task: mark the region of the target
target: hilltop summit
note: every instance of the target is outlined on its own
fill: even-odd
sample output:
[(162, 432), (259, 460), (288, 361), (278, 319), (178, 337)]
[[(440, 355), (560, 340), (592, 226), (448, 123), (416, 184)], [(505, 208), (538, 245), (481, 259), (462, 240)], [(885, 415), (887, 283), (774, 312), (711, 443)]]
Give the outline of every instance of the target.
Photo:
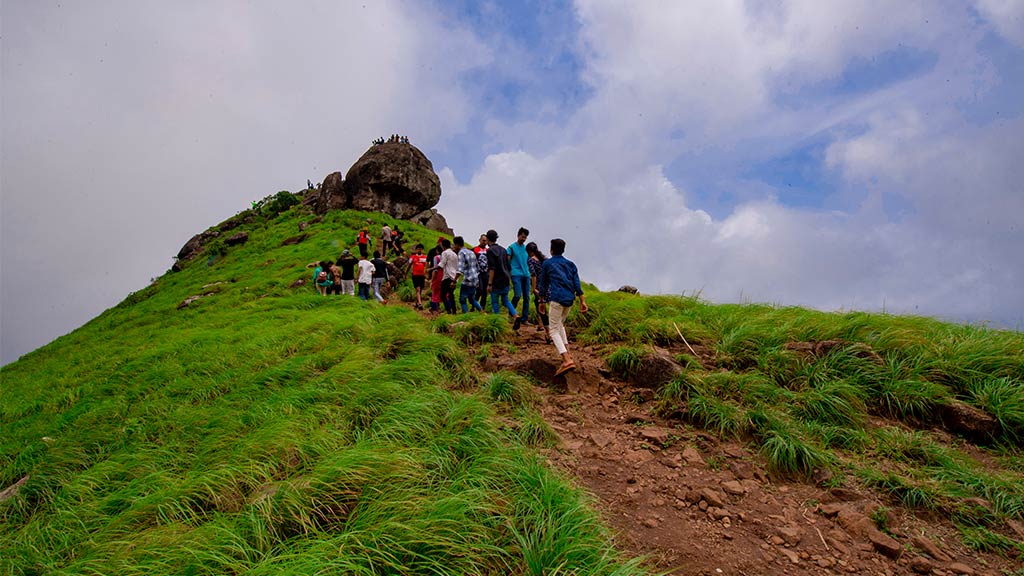
[[(318, 188), (306, 191), (301, 204), (321, 216), (332, 210), (358, 210), (383, 213), (424, 226), (429, 229), (450, 235), (454, 234), (443, 216), (434, 208), (441, 196), (440, 179), (434, 171), (430, 160), (417, 148), (407, 142), (389, 141), (374, 144), (350, 167), (344, 179), (339, 171), (329, 174)], [(193, 236), (178, 252), (172, 271), (180, 271), (184, 262), (192, 259), (204, 251), (207, 245), (241, 224), (253, 222), (253, 215), (247, 211)], [(299, 202), (298, 195), (283, 191), (274, 197), (272, 209), (275, 213)], [(239, 233), (222, 239), (228, 245), (244, 243), (248, 238), (247, 234)]]
[(381, 212), (403, 219), (413, 219), (434, 207), (439, 201), (441, 194), (440, 181), (429, 160), (420, 150), (411, 144), (399, 142), (388, 142), (374, 145), (354, 163), (343, 180), (339, 171), (327, 176), (318, 190), (308, 195), (304, 203), (311, 206), (319, 215), (335, 209), (353, 209)]

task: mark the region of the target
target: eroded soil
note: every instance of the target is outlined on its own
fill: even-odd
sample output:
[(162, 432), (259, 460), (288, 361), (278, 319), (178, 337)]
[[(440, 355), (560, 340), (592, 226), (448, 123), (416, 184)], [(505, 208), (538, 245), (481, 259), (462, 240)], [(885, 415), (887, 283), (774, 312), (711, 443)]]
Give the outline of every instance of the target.
[[(528, 374), (543, 385), (535, 387), (543, 416), (560, 437), (557, 447), (543, 451), (547, 458), (595, 497), (599, 508), (618, 533), (618, 544), (627, 551), (648, 556), (650, 567), (673, 575), (736, 574), (964, 574), (997, 575), (1023, 568), (1018, 561), (991, 554), (980, 555), (966, 548), (952, 524), (940, 517), (924, 518), (883, 499), (869, 490), (853, 484), (827, 489), (810, 480), (802, 483), (769, 477), (759, 456), (742, 443), (721, 440), (679, 420), (663, 418), (654, 413), (654, 390), (635, 388), (612, 377), (603, 360), (613, 348), (571, 346), (580, 369), (561, 378), (553, 375), (559, 359), (554, 347), (531, 325), (517, 332), (512, 345), (493, 345), (480, 367), (487, 372), (510, 370)], [(886, 533), (879, 530), (871, 515), (885, 515)], [(1013, 526), (1024, 540), (1021, 526)]]

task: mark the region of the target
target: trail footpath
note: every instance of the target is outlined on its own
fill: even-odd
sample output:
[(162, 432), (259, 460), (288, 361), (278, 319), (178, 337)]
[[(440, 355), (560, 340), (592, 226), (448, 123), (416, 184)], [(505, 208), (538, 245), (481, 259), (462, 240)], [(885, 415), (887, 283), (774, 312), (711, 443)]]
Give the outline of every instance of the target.
[[(630, 553), (649, 557), (648, 565), (656, 571), (676, 575), (850, 574), (891, 575), (915, 574), (1001, 576), (1019, 568), (1014, 560), (987, 554), (982, 558), (962, 544), (957, 529), (944, 518), (921, 518), (863, 488), (827, 487), (828, 476), (793, 482), (769, 476), (758, 454), (739, 441), (724, 440), (676, 418), (666, 418), (655, 413), (656, 391), (617, 380), (603, 360), (616, 346), (580, 346), (570, 332), (570, 348), (578, 369), (555, 378), (560, 359), (544, 333), (529, 324), (513, 335), (510, 344), (493, 344), (480, 366), (484, 372), (511, 371), (532, 377), (539, 385), (533, 387), (540, 399), (538, 410), (560, 439), (555, 447), (540, 450), (549, 461), (593, 496), (603, 517), (617, 533), (616, 545)], [(681, 342), (671, 353), (697, 352), (707, 364), (709, 351), (701, 347), (689, 348)], [(876, 517), (884, 514), (886, 533), (877, 527)]]

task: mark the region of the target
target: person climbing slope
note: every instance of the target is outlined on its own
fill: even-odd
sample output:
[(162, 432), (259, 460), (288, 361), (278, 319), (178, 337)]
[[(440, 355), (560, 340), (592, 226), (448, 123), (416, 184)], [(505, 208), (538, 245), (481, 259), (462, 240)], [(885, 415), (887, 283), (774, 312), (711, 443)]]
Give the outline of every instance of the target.
[(549, 301), (545, 306), (549, 319), (549, 334), (558, 352), (562, 358), (562, 364), (556, 371), (556, 376), (575, 369), (576, 365), (568, 349), (568, 340), (564, 325), (574, 301), (578, 297), (580, 301), (580, 311), (585, 314), (588, 310), (584, 297), (576, 265), (564, 257), (565, 243), (563, 239), (556, 238), (551, 241), (550, 250), (552, 256), (543, 262), (537, 289), (539, 294), (548, 296)]

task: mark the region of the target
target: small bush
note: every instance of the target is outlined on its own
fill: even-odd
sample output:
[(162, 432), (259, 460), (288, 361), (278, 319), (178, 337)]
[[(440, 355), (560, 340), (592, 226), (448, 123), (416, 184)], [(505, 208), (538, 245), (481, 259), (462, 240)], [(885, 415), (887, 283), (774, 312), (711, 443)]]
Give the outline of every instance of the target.
[(558, 435), (550, 426), (539, 413), (533, 410), (524, 410), (519, 414), (520, 426), (517, 432), (519, 440), (529, 446), (549, 448), (555, 446), (558, 442)]
[(648, 354), (648, 349), (641, 347), (633, 347), (625, 346), (617, 349), (606, 359), (606, 361), (610, 369), (625, 378), (630, 378), (638, 371), (641, 364), (644, 359)]
[(283, 212), (295, 205), (300, 203), (299, 197), (285, 190), (283, 190), (272, 196), (267, 196), (258, 206), (259, 213), (269, 219), (273, 219)]
[(970, 391), (976, 403), (982, 407), (1000, 422), (1002, 428), (1003, 436), (1015, 443), (1024, 443), (1024, 382), (1003, 377), (1005, 378), (990, 378), (972, 386)]
[(525, 405), (533, 402), (535, 397), (531, 384), (523, 377), (510, 372), (502, 371), (491, 374), (486, 382), (488, 393), (491, 399), (500, 402), (516, 405)]
[(790, 431), (784, 431), (772, 430), (762, 439), (760, 453), (765, 458), (769, 471), (784, 476), (808, 476), (817, 468), (824, 466), (827, 462), (827, 458), (811, 444)]

